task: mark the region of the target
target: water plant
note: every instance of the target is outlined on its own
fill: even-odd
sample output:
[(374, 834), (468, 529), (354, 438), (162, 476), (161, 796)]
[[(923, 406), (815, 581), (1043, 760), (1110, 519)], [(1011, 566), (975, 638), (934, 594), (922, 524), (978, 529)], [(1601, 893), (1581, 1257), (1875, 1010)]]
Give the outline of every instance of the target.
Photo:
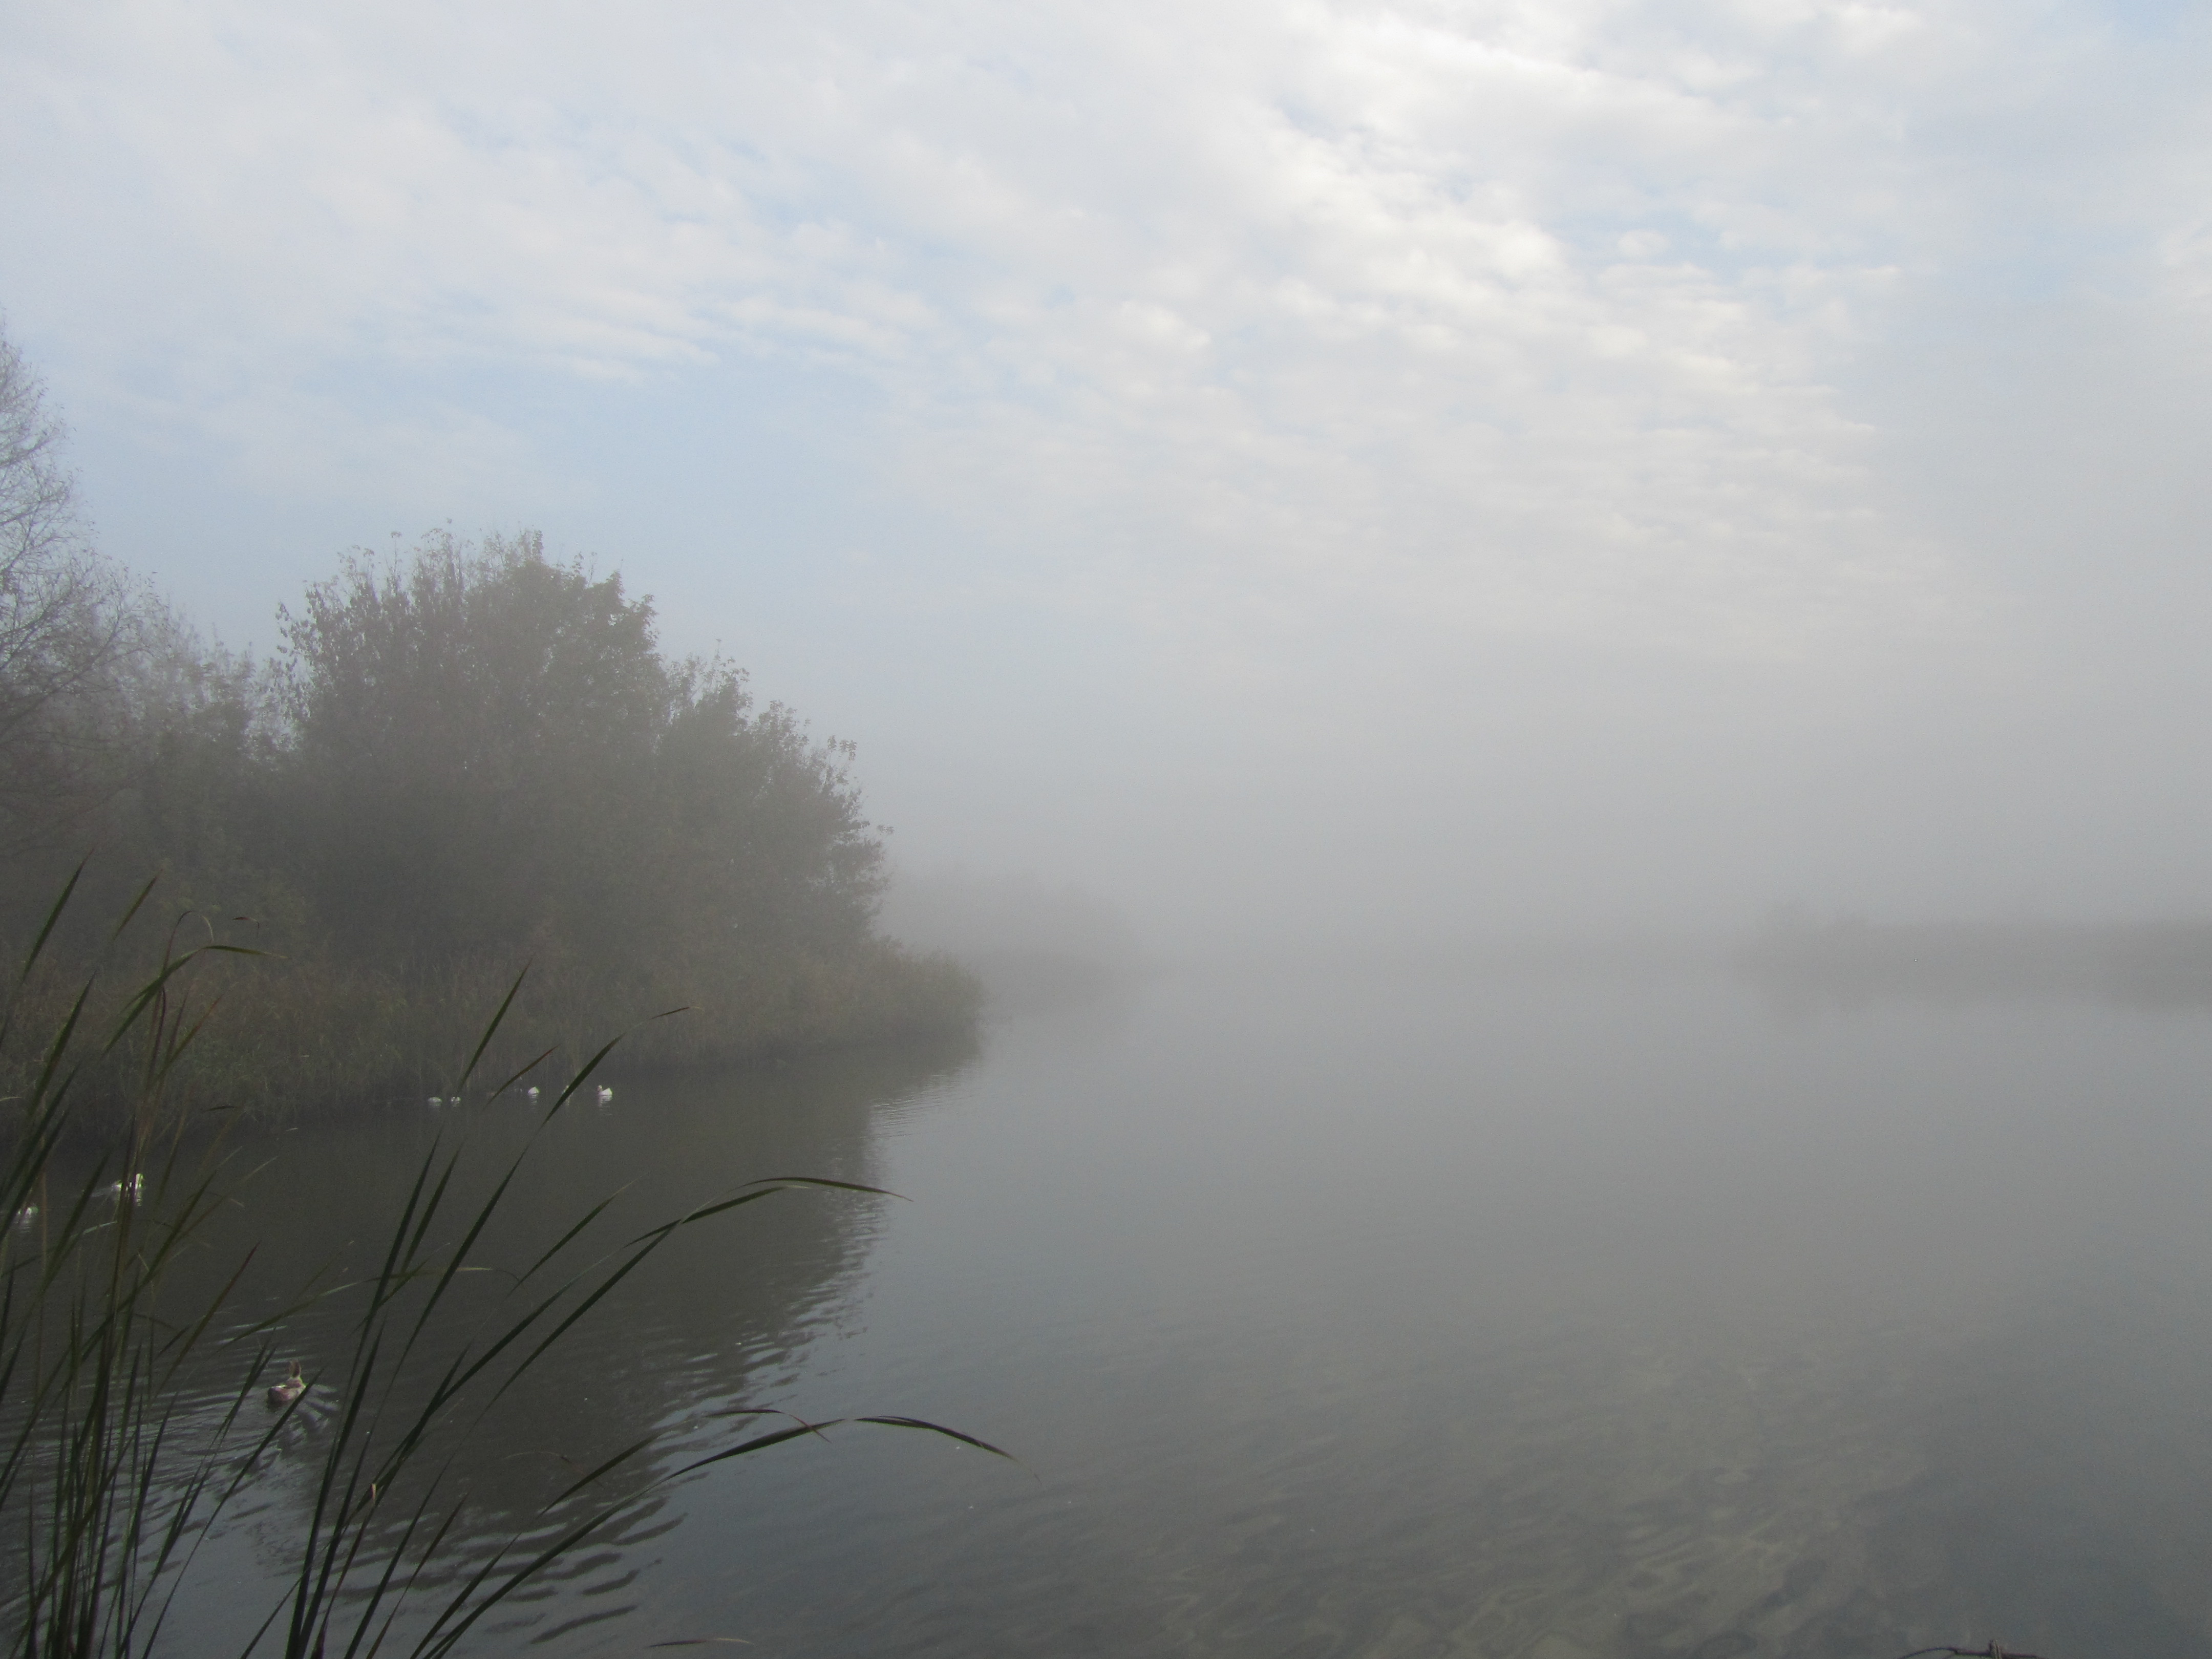
[[(221, 1133), (167, 1109), (169, 1090), (221, 999), (207, 989), (208, 969), (240, 948), (212, 941), (182, 949), (172, 928), (155, 972), (96, 1025), (90, 979), (49, 1032), (15, 1030), (16, 1004), (76, 888), (71, 879), (31, 945), (0, 1020), (0, 1044), (38, 1039), (0, 1189), (0, 1648), (19, 1656), (138, 1656), (197, 1639), (172, 1627), (179, 1589), (228, 1513), (268, 1477), (270, 1451), (286, 1437), (319, 1445), (285, 1590), (244, 1649), (294, 1658), (450, 1652), (525, 1586), (684, 1476), (834, 1427), (765, 1409), (738, 1408), (738, 1437), (655, 1469), (650, 1435), (611, 1454), (500, 1538), (480, 1536), (450, 1483), (452, 1442), (682, 1231), (793, 1188), (879, 1195), (863, 1184), (797, 1176), (768, 1177), (609, 1244), (598, 1243), (611, 1198), (592, 1206), (515, 1269), (486, 1249), (537, 1138), (590, 1083), (619, 1039), (599, 1047), (542, 1107), (536, 1130), (471, 1201), (465, 1148), (441, 1136), (424, 1153), (372, 1271), (344, 1283), (308, 1283), (277, 1310), (253, 1316), (239, 1302), (251, 1252), (206, 1292), (181, 1293), (178, 1270), (238, 1181)], [(137, 1092), (127, 1121), (88, 1154), (70, 1138), (80, 1080), (127, 1054)], [(346, 1332), (343, 1360), (320, 1370), (278, 1370), (277, 1345), (287, 1320), (312, 1306)], [(518, 974), (459, 1073), (465, 1094), (522, 991)], [(939, 1424), (886, 1414), (849, 1420), (926, 1431), (1004, 1457), (999, 1448)], [(547, 1056), (537, 1055), (488, 1091), (493, 1097), (522, 1087)]]

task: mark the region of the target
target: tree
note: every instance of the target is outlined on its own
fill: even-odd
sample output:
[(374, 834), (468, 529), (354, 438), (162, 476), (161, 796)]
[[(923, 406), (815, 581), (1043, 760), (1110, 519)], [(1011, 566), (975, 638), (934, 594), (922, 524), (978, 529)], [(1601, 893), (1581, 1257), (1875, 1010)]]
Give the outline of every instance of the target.
[(740, 673), (716, 659), (669, 662), (659, 651), (650, 599), (628, 599), (619, 579), (548, 562), (538, 535), (471, 545), (447, 535), (430, 538), (407, 563), (356, 555), (283, 620), (282, 698), (292, 735), (279, 791), (294, 839), (283, 862), (299, 871), (330, 933), (386, 963), (420, 965), (548, 949), (592, 960), (610, 972), (681, 957), (704, 968), (788, 947), (844, 948), (865, 939), (880, 886), (882, 854), (845, 770), (850, 750), (817, 744), (780, 705), (755, 713)]
[(11, 342), (0, 334), (0, 854), (15, 854), (47, 842), (79, 823), (113, 789), (113, 779), (102, 763), (112, 754), (117, 704), (112, 678), (131, 650), (136, 611), (129, 583), (93, 548), (79, 513), (73, 479), (61, 460), (64, 425), (46, 407), (45, 386)]
[(551, 562), (533, 533), (476, 544), (434, 535), (405, 558), (355, 554), (282, 617), (283, 654), (263, 668), (206, 644), (158, 602), (88, 588), (87, 616), (112, 626), (97, 670), (57, 690), (23, 729), (44, 741), (82, 729), (85, 811), (30, 856), (0, 861), (0, 933), (27, 943), (87, 848), (100, 852), (47, 957), (76, 967), (171, 938), (167, 926), (122, 948), (93, 922), (125, 909), (155, 874), (154, 912), (266, 953), (238, 971), (236, 1041), (219, 1029), (199, 1054), (211, 1099), (282, 1102), (379, 1094), (445, 1080), (459, 1007), (499, 998), (525, 962), (533, 967), (526, 1006), (501, 1031), (514, 1054), (577, 1045), (591, 1030), (684, 1006), (696, 1017), (656, 1028), (639, 1047), (656, 1059), (706, 1060), (969, 1027), (981, 990), (951, 963), (915, 958), (873, 932), (884, 853), (850, 776), (851, 744), (818, 742), (787, 708), (754, 706), (743, 673), (718, 658), (667, 659), (659, 648), (651, 600), (628, 597), (619, 577)]

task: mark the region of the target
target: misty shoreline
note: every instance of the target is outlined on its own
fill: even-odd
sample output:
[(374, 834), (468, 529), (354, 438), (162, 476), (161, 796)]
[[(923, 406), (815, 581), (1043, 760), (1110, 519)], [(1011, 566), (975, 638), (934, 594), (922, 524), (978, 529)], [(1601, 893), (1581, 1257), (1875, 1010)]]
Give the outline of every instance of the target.
[(1875, 923), (1854, 918), (1818, 922), (1789, 917), (1769, 924), (1735, 952), (1731, 966), (1741, 978), (1788, 999), (1852, 1003), (1899, 998), (1963, 1000), (2090, 1000), (2149, 1008), (2212, 1008), (2212, 921)]
[[(2212, 1011), (2212, 920), (2091, 921), (1877, 921), (1858, 917), (1818, 919), (1784, 915), (1750, 930), (1475, 933), (1415, 939), (1329, 939), (1249, 940), (1150, 963), (1140, 975), (1116, 963), (1078, 962), (1097, 992), (1182, 972), (1256, 979), (1322, 975), (1510, 982), (1557, 979), (1634, 981), (1720, 978), (1742, 986), (1790, 1010), (1860, 1006), (1880, 1002), (2090, 1002), (2152, 1011)], [(995, 1003), (1021, 959), (1012, 957), (990, 967), (965, 956)], [(1063, 983), (1085, 982), (1069, 970)]]

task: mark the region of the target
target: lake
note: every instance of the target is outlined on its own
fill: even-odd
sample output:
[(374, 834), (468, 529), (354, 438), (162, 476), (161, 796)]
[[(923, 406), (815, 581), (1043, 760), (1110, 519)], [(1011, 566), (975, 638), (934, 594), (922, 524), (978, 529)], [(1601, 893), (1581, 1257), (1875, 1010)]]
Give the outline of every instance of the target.
[[(1778, 1001), (1727, 974), (1273, 972), (1171, 973), (1118, 995), (990, 1024), (976, 1048), (828, 1058), (713, 1079), (619, 1079), (612, 1103), (572, 1107), (539, 1139), (515, 1234), (547, 1238), (607, 1191), (639, 1227), (764, 1176), (805, 1173), (892, 1188), (899, 1200), (793, 1192), (686, 1231), (459, 1445), (479, 1536), (500, 1536), (599, 1457), (650, 1433), (662, 1468), (742, 1437), (739, 1407), (927, 1417), (1007, 1448), (1015, 1464), (921, 1433), (849, 1425), (690, 1475), (477, 1635), (472, 1651), (623, 1655), (690, 1639), (813, 1655), (1457, 1655), (1551, 1659), (1894, 1655), (1931, 1643), (2002, 1644), (2063, 1659), (2212, 1652), (2212, 1018), (2087, 1000)], [(258, 1297), (363, 1257), (433, 1134), (466, 1136), (486, 1166), (533, 1118), (504, 1101), (301, 1126), (240, 1146), (261, 1169), (216, 1253), (258, 1237)], [(231, 1522), (206, 1544), (176, 1610), (179, 1651), (222, 1652), (267, 1613), (304, 1516), (326, 1407), (301, 1413)], [(342, 1301), (296, 1319), (279, 1351), (334, 1366), (343, 1356)]]

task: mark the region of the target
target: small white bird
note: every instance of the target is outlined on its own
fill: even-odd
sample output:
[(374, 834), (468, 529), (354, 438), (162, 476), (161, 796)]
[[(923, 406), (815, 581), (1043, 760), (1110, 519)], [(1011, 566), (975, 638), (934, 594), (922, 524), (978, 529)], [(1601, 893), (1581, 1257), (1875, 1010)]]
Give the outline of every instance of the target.
[(120, 1202), (126, 1194), (134, 1202), (143, 1199), (144, 1183), (143, 1173), (132, 1176), (127, 1182), (120, 1181), (112, 1183), (105, 1189), (106, 1196), (112, 1201)]
[(597, 1090), (597, 1097), (599, 1103), (604, 1105), (611, 1103), (615, 1093), (610, 1086), (601, 1085)]
[(14, 1225), (20, 1229), (27, 1228), (33, 1224), (39, 1213), (39, 1206), (30, 1204), (17, 1212), (14, 1218)]
[(540, 1096), (540, 1091), (538, 1086), (532, 1085), (526, 1091), (527, 1097), (533, 1102), (537, 1101)]
[(439, 1097), (433, 1097), (428, 1099), (428, 1106), (434, 1109), (441, 1109), (445, 1103), (444, 1100)]

